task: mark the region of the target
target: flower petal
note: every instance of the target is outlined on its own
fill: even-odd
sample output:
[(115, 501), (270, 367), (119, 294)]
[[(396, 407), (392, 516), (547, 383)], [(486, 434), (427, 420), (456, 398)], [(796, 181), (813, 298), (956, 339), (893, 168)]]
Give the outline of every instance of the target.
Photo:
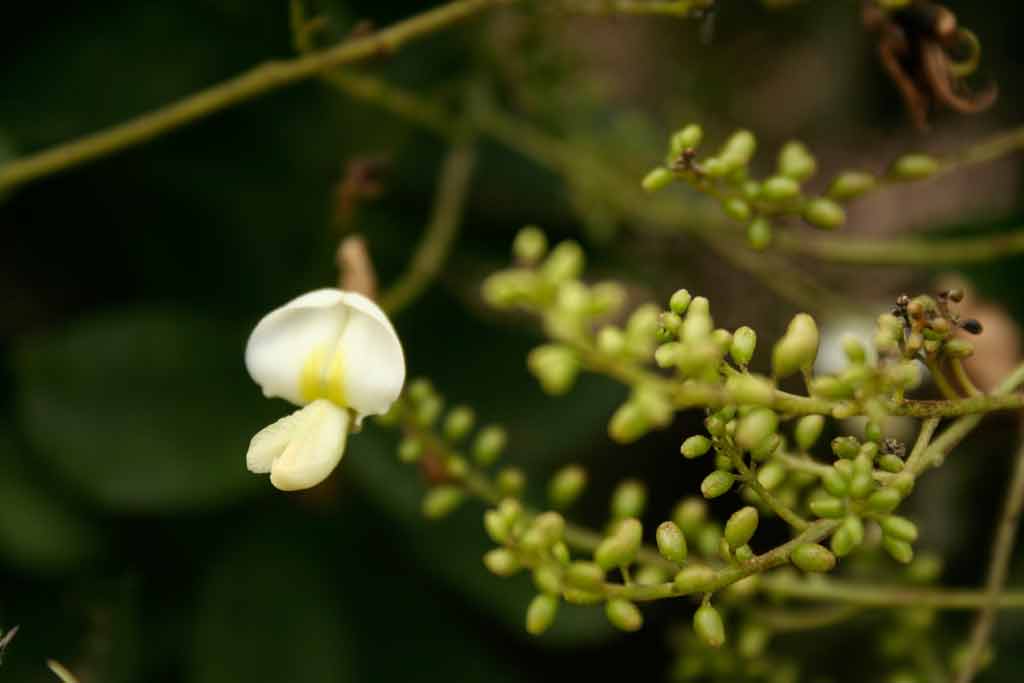
[(391, 323), (383, 312), (375, 303), (356, 293), (344, 292), (344, 301), (350, 308), (349, 316), (338, 343), (339, 357), (343, 359), (340, 370), (343, 394), (347, 403), (357, 414), (356, 421), (357, 427), (363, 416), (385, 413), (399, 396), (405, 379), (405, 361), (400, 341)]
[(267, 315), (259, 322), (248, 340), (245, 356), (247, 371), (261, 387), (266, 397), (281, 397), (297, 405), (307, 404), (316, 397), (303, 394), (303, 376), (310, 374), (310, 365), (316, 366), (319, 357), (319, 367), (312, 368), (313, 372), (322, 374), (328, 354), (332, 353), (347, 321), (349, 308), (344, 302), (345, 294), (337, 289), (321, 289), (303, 295)]
[(324, 399), (319, 399), (289, 417), (297, 418), (292, 424), (291, 437), (287, 446), (273, 461), (270, 468), (271, 484), (285, 492), (310, 488), (320, 483), (336, 468), (344, 453), (350, 418), (347, 411)]

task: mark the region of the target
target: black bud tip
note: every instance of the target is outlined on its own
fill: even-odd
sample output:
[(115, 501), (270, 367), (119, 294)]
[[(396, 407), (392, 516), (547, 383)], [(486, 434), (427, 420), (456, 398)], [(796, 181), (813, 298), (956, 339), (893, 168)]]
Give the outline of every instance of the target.
[(961, 328), (971, 334), (975, 335), (979, 334), (984, 330), (982, 325), (977, 319), (969, 319), (961, 322)]

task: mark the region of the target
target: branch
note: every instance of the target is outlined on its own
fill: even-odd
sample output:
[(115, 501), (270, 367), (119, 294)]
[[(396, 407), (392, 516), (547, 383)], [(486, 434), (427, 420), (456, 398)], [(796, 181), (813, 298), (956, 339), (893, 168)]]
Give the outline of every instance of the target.
[(41, 177), (77, 166), (148, 141), (168, 132), (219, 111), (279, 88), (304, 80), (336, 67), (395, 51), (406, 43), (442, 29), (491, 7), (506, 3), (512, 0), (455, 0), (366, 36), (349, 40), (329, 49), (288, 60), (267, 62), (224, 82), (129, 121), (9, 163), (0, 168), (0, 193)]
[[(759, 587), (763, 592), (780, 597), (811, 601), (823, 601), (877, 608), (917, 607), (953, 610), (970, 610), (986, 605), (990, 599), (987, 593), (975, 590), (929, 589), (895, 585), (891, 586), (866, 584), (860, 585), (854, 583), (817, 576), (814, 581), (800, 581), (792, 578), (766, 576), (761, 579)], [(1024, 590), (1000, 594), (996, 607), (1006, 609), (1024, 609)]]
[(960, 238), (936, 239), (919, 238), (867, 239), (863, 236), (839, 237), (810, 237), (806, 234), (780, 231), (775, 240), (776, 246), (787, 252), (810, 256), (820, 260), (838, 263), (865, 265), (906, 265), (929, 266), (956, 265), (986, 262), (1024, 253), (1024, 230), (1019, 229), (1008, 233)]

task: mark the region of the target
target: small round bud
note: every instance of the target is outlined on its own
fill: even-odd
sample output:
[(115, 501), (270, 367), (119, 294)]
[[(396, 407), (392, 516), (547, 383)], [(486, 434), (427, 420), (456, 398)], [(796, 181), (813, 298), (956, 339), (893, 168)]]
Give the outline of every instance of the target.
[(504, 449), (507, 441), (506, 431), (499, 425), (490, 425), (480, 431), (473, 445), (473, 455), (477, 462), (486, 466), (494, 463)]
[(685, 594), (705, 592), (711, 588), (716, 578), (715, 572), (709, 567), (705, 565), (691, 565), (681, 570), (674, 578), (674, 584), (676, 588), (680, 593)]
[(521, 469), (514, 467), (506, 467), (499, 472), (497, 478), (497, 485), (502, 495), (515, 498), (520, 495), (525, 487), (526, 481), (525, 475)]
[(765, 462), (774, 455), (783, 444), (783, 439), (777, 432), (762, 441), (754, 448), (750, 452), (751, 457), (756, 461), (761, 462)]
[(699, 457), (707, 453), (711, 446), (711, 441), (706, 437), (702, 435), (694, 435), (687, 438), (681, 445), (680, 452), (685, 458), (692, 459)]
[(776, 431), (778, 424), (778, 417), (775, 412), (767, 408), (758, 408), (749, 413), (740, 420), (735, 436), (735, 441), (740, 447), (748, 450), (756, 447)]
[(922, 154), (908, 154), (896, 160), (890, 170), (890, 176), (900, 180), (917, 180), (926, 178), (934, 174), (940, 167), (938, 160), (930, 156)]
[(603, 589), (605, 576), (605, 571), (597, 564), (593, 562), (584, 562), (578, 561), (571, 564), (567, 569), (565, 575), (565, 579), (568, 584), (582, 590), (592, 592), (599, 592)]
[(824, 518), (838, 518), (844, 515), (846, 511), (846, 507), (844, 501), (839, 498), (828, 495), (817, 495), (809, 501), (809, 506), (812, 512), (819, 517)]
[(844, 557), (862, 543), (864, 538), (864, 530), (863, 525), (859, 517), (853, 516), (848, 516), (843, 522), (833, 535), (830, 544), (832, 550), (835, 555), (839, 557)]
[(757, 475), (757, 480), (760, 485), (768, 491), (772, 491), (785, 481), (787, 474), (786, 466), (779, 462), (770, 462), (758, 468)]
[(643, 621), (642, 614), (635, 604), (627, 600), (620, 598), (612, 598), (606, 604), (605, 613), (610, 623), (617, 628), (624, 631), (631, 632), (637, 631), (642, 627)]
[(560, 469), (550, 480), (548, 490), (548, 497), (554, 507), (558, 509), (565, 509), (574, 503), (583, 491), (587, 482), (587, 472), (581, 465), (571, 464)]
[(547, 251), (547, 239), (544, 233), (535, 226), (526, 226), (518, 232), (513, 243), (513, 253), (516, 260), (526, 265), (532, 265), (538, 263), (545, 255)]
[(881, 456), (878, 460), (878, 464), (881, 469), (887, 472), (894, 473), (898, 473), (902, 471), (905, 465), (904, 461), (898, 456), (892, 453), (888, 453)]
[[(735, 549), (733, 555), (736, 562), (741, 564), (753, 559), (754, 555), (753, 551), (749, 545), (744, 545)], [(733, 584), (734, 587), (737, 584)]]
[(532, 635), (539, 635), (546, 631), (552, 624), (556, 616), (558, 608), (558, 597), (548, 594), (539, 594), (533, 598), (528, 607), (526, 618), (526, 631)]
[(833, 200), (821, 197), (817, 197), (808, 201), (803, 210), (803, 216), (806, 221), (816, 227), (829, 230), (837, 228), (844, 224), (846, 220), (846, 213), (842, 206)]
[(540, 514), (534, 519), (531, 525), (531, 530), (536, 530), (540, 536), (544, 547), (550, 547), (562, 539), (565, 528), (565, 520), (559, 513), (552, 511), (548, 511)]
[(855, 471), (850, 479), (849, 490), (849, 494), (854, 498), (859, 500), (867, 497), (875, 491), (875, 483), (872, 474), (866, 471)]
[(708, 603), (704, 603), (695, 612), (693, 622), (695, 633), (704, 644), (715, 648), (721, 647), (725, 642), (726, 638), (724, 626), (721, 616), (717, 610)]
[(694, 149), (699, 146), (703, 138), (703, 131), (700, 125), (694, 124), (689, 124), (682, 129), (674, 133), (671, 139), (670, 147), (672, 155), (677, 157), (685, 151), (689, 149)]
[(895, 560), (903, 564), (908, 564), (912, 561), (914, 553), (911, 544), (890, 536), (883, 536), (883, 546), (887, 553)]
[(800, 450), (805, 452), (810, 450), (814, 445), (819, 437), (823, 429), (825, 421), (824, 417), (820, 415), (809, 415), (799, 419), (796, 424), (794, 432), (795, 440)]
[(947, 356), (954, 358), (967, 358), (974, 354), (974, 345), (964, 339), (951, 339), (944, 344), (943, 349)]
[(680, 501), (673, 510), (672, 519), (686, 535), (693, 537), (705, 520), (707, 515), (707, 505), (702, 499), (690, 496)]
[(762, 251), (768, 247), (772, 243), (773, 229), (771, 221), (763, 217), (757, 217), (747, 225), (747, 240), (750, 247), (757, 251)]
[(719, 155), (728, 166), (730, 171), (748, 164), (756, 151), (756, 138), (750, 131), (741, 129), (732, 134), (726, 141)]
[(836, 563), (836, 556), (822, 545), (808, 543), (799, 545), (793, 550), (790, 558), (793, 564), (802, 570), (808, 572), (827, 572), (833, 569)]
[(450, 410), (444, 423), (444, 433), (447, 438), (452, 441), (457, 441), (463, 438), (472, 430), (475, 418), (473, 410), (467, 406), (456, 406)]
[(562, 589), (562, 569), (556, 565), (550, 564), (542, 564), (534, 569), (532, 576), (535, 587), (542, 593), (557, 595), (561, 593)]
[(416, 463), (421, 457), (424, 450), (423, 442), (419, 439), (414, 437), (406, 437), (401, 440), (398, 450), (398, 455), (401, 462), (406, 463)]
[(730, 377), (727, 381), (725, 387), (732, 401), (741, 405), (770, 406), (775, 396), (775, 388), (771, 381), (757, 375), (743, 374)]
[(791, 178), (799, 182), (803, 182), (813, 176), (817, 167), (816, 161), (805, 145), (797, 141), (789, 141), (781, 148), (778, 158), (778, 169), (780, 174)]
[(556, 284), (578, 278), (584, 267), (584, 259), (583, 250), (577, 242), (568, 239), (556, 245), (542, 265), (541, 270), (546, 279), (550, 282)]
[(579, 371), (579, 361), (577, 355), (570, 347), (554, 344), (548, 344), (537, 347), (530, 352), (527, 359), (528, 368), (536, 376), (545, 392), (554, 395), (564, 394), (571, 388)]
[(621, 443), (631, 443), (646, 434), (650, 427), (648, 420), (643, 411), (636, 401), (629, 400), (618, 407), (610, 420), (608, 429), (609, 435), (612, 439)]
[(675, 523), (670, 521), (666, 521), (659, 525), (656, 531), (656, 540), (659, 551), (666, 559), (677, 564), (682, 564), (686, 559), (688, 550), (686, 540), (683, 533)]
[(734, 480), (734, 475), (720, 470), (716, 470), (707, 476), (701, 483), (701, 493), (705, 498), (712, 499), (723, 495), (729, 491), (733, 484)]
[(918, 530), (916, 525), (910, 520), (904, 517), (892, 515), (884, 517), (880, 521), (880, 525), (885, 535), (908, 543), (912, 543), (916, 541), (918, 537)]
[(830, 444), (833, 452), (837, 457), (845, 459), (852, 459), (856, 457), (859, 452), (860, 444), (858, 440), (852, 436), (835, 437)]
[(795, 316), (788, 325), (786, 333), (773, 348), (773, 371), (776, 377), (785, 377), (804, 368), (810, 368), (813, 364), (817, 355), (819, 340), (819, 334), (815, 319), (804, 312)]
[(765, 180), (761, 187), (761, 198), (770, 202), (781, 202), (795, 198), (800, 195), (800, 184), (791, 178), (784, 176), (774, 176)]
[(692, 300), (692, 297), (686, 289), (678, 289), (672, 296), (669, 302), (669, 306), (672, 311), (678, 315), (682, 315), (685, 314)]
[(510, 576), (518, 572), (521, 567), (520, 562), (512, 552), (505, 548), (497, 548), (489, 551), (484, 555), (483, 560), (484, 564), (489, 571), (498, 576), (505, 577)]
[(899, 492), (895, 489), (891, 487), (887, 487), (878, 490), (871, 494), (865, 503), (866, 508), (870, 511), (880, 513), (888, 513), (895, 509), (899, 504), (902, 498)]
[(860, 171), (847, 171), (838, 175), (833, 181), (827, 193), (829, 197), (839, 201), (847, 201), (873, 190), (877, 184), (876, 177), (869, 173)]
[(659, 167), (652, 170), (646, 174), (641, 183), (642, 187), (646, 192), (651, 193), (655, 192), (667, 186), (672, 182), (674, 177), (671, 171), (663, 167)]
[(622, 482), (615, 488), (611, 500), (611, 514), (614, 519), (622, 519), (632, 517), (640, 517), (643, 513), (647, 499), (646, 485), (637, 480), (630, 479)]
[(496, 543), (505, 543), (509, 538), (511, 525), (507, 519), (496, 510), (487, 510), (484, 514), (484, 527), (489, 537)]
[(741, 222), (747, 222), (751, 217), (752, 211), (748, 202), (740, 197), (728, 197), (722, 203), (723, 211), (730, 217)]
[(754, 535), (758, 526), (759, 516), (757, 509), (751, 506), (745, 506), (731, 515), (725, 526), (724, 537), (730, 547), (735, 548), (746, 545)]
[(616, 356), (622, 353), (626, 346), (626, 335), (620, 328), (608, 325), (601, 328), (598, 333), (597, 338), (597, 344), (600, 351), (609, 355)]
[(455, 510), (465, 497), (460, 488), (449, 485), (441, 485), (430, 489), (423, 498), (422, 509), (423, 515), (429, 519), (440, 519)]
[(729, 350), (730, 355), (735, 363), (741, 366), (745, 366), (749, 364), (755, 351), (757, 338), (756, 332), (749, 327), (745, 326), (739, 328), (733, 333)]

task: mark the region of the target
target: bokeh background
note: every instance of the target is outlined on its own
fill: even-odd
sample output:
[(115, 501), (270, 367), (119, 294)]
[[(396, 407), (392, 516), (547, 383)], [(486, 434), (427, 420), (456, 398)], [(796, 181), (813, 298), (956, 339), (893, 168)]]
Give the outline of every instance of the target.
[[(646, 630), (628, 637), (612, 632), (599, 609), (565, 608), (551, 634), (532, 640), (521, 629), (530, 579), (497, 580), (479, 562), (487, 546), (476, 504), (432, 524), (419, 517), (423, 485), (416, 470), (397, 463), (395, 433), (374, 425), (352, 440), (342, 466), (330, 482), (308, 495), (283, 495), (243, 468), (248, 439), (289, 407), (264, 400), (244, 371), (241, 350), (258, 317), (303, 291), (338, 281), (333, 254), (340, 238), (353, 230), (365, 235), (383, 285), (402, 273), (428, 221), (445, 142), (395, 117), (312, 80), (273, 92), (137, 147), (15, 190), (0, 206), (0, 629), (22, 625), (0, 665), (0, 681), (46, 681), (48, 656), (64, 661), (85, 683), (431, 681), (658, 680), (671, 676), (674, 627), (688, 624), (690, 609), (672, 602), (648, 608)], [(806, 140), (828, 172), (859, 164), (879, 171), (899, 152), (951, 150), (1020, 122), (1023, 8), (1017, 3), (948, 3), (984, 42), (984, 77), (1001, 85), (998, 106), (979, 116), (939, 115), (927, 136), (915, 131), (878, 63), (855, 2), (806, 2), (772, 12), (749, 0), (721, 0), (712, 32), (701, 22), (663, 18), (577, 17), (538, 7), (492, 12), (360, 68), (458, 110), (480, 91), (499, 107), (637, 177), (661, 160), (667, 134), (687, 121), (701, 121), (712, 141), (743, 125), (757, 132), (766, 169), (781, 141)], [(542, 338), (535, 326), (486, 311), (477, 294), (482, 276), (507, 262), (510, 238), (525, 222), (585, 243), (594, 275), (623, 280), (636, 300), (662, 300), (680, 285), (710, 297), (719, 325), (751, 324), (772, 340), (798, 307), (683, 233), (667, 234), (617, 216), (582, 173), (565, 177), (484, 136), (460, 236), (437, 282), (395, 318), (413, 375), (428, 376), (450, 402), (472, 404), (481, 420), (504, 423), (511, 436), (506, 461), (529, 472), (531, 496), (540, 501), (547, 476), (566, 461), (582, 462), (594, 478), (577, 517), (599, 525), (614, 482), (631, 475), (651, 482), (650, 524), (664, 519), (679, 496), (695, 491), (707, 465), (678, 461), (678, 440), (700, 425), (696, 414), (626, 449), (606, 437), (606, 421), (626, 390), (600, 378), (587, 377), (564, 399), (546, 397), (525, 370), (525, 353)], [(18, 3), (0, 19), (0, 163), (158, 107), (263, 61), (293, 56), (287, 2), (229, 0)], [(949, 585), (979, 585), (1015, 439), (1015, 420), (998, 416), (916, 491), (911, 508), (925, 534), (920, 546), (944, 554)], [(887, 192), (857, 205), (845, 230), (866, 235), (1008, 229), (1021, 224), (1020, 158), (1011, 158), (934, 182)], [(857, 307), (882, 309), (902, 291), (929, 291), (946, 271), (796, 264)], [(882, 665), (866, 639), (880, 624), (871, 617), (813, 636), (807, 680), (863, 680)], [(1014, 325), (1024, 317), (1020, 258), (958, 271)], [(382, 26), (423, 9), (426, 3), (316, 1), (309, 9), (328, 18), (326, 38), (345, 36), (360, 19)], [(351, 161), (386, 159), (382, 195), (341, 216), (337, 190)], [(1005, 612), (997, 628), (998, 662), (984, 680), (1016, 681), (1024, 667), (1024, 618)], [(938, 641), (951, 645), (963, 637), (968, 616), (943, 616)], [(808, 652), (808, 640), (801, 635), (772, 644), (781, 651)], [(823, 319), (849, 311), (831, 304)]]

